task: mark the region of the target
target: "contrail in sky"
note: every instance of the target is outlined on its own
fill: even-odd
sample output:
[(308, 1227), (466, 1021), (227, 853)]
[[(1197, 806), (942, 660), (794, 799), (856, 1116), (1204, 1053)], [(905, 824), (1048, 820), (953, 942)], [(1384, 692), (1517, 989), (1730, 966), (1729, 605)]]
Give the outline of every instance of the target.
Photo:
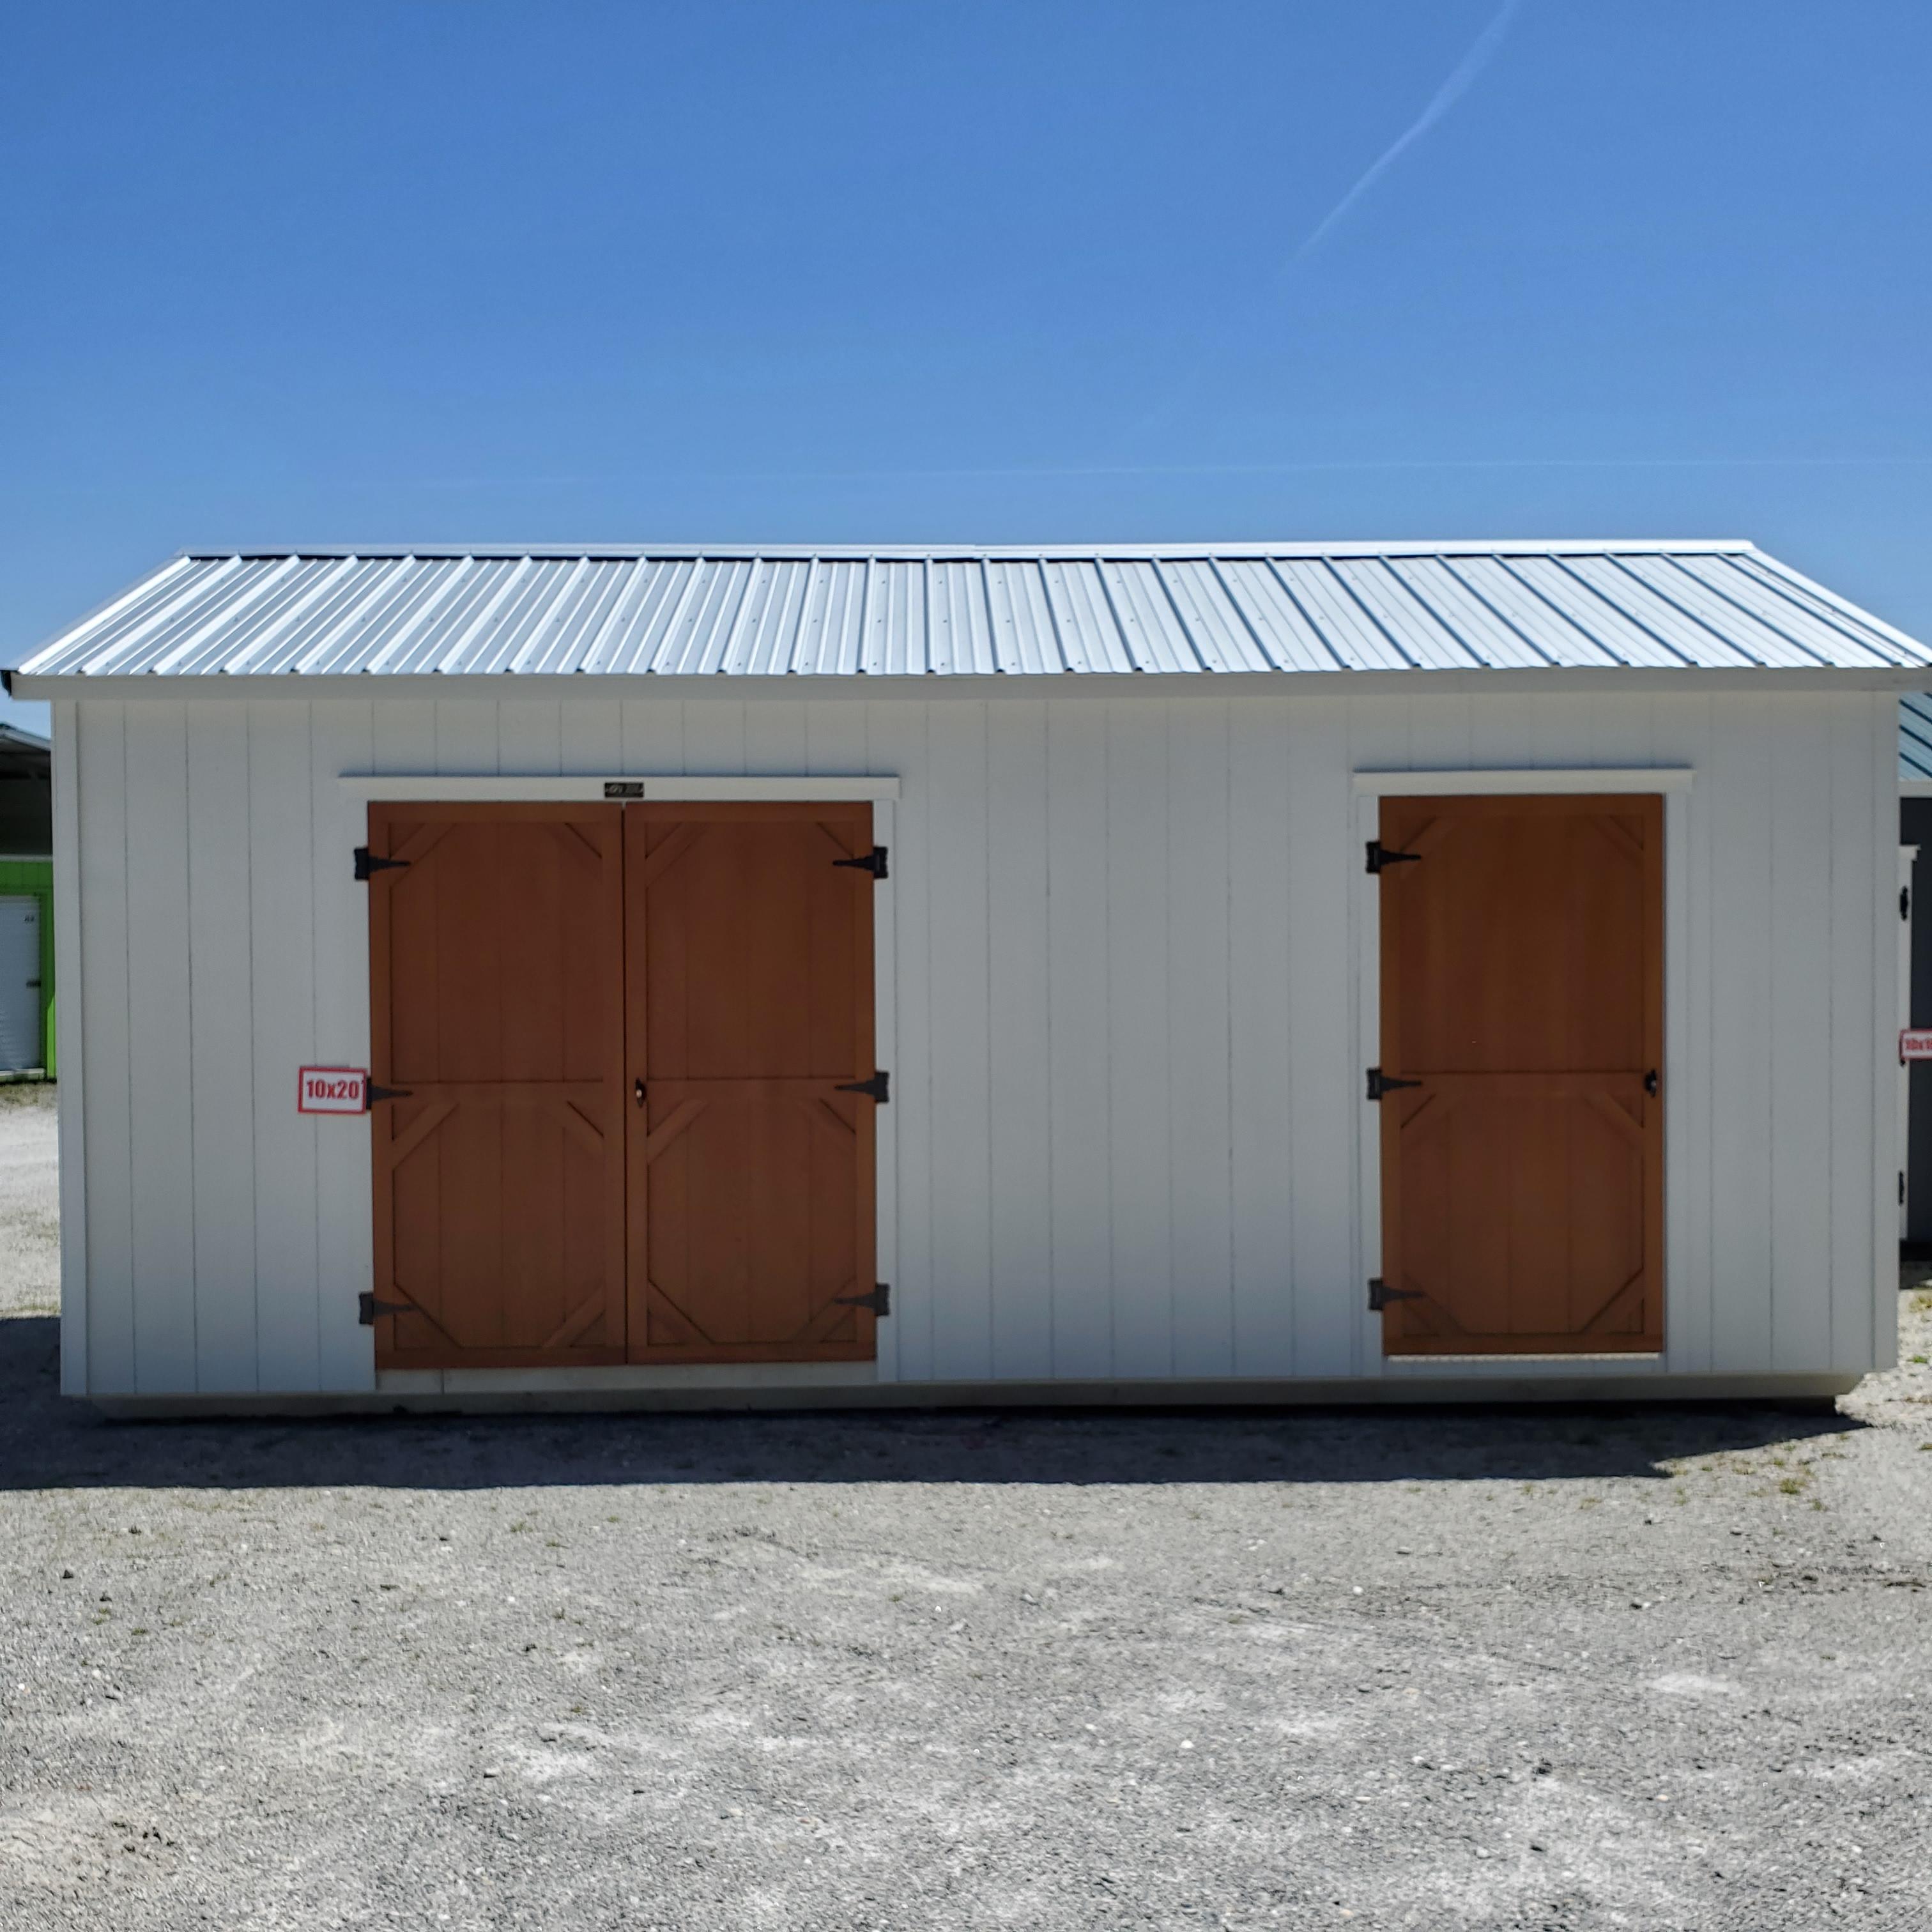
[(1288, 259), (1290, 266), (1314, 249), (1407, 150), (1430, 130), (1448, 112), (1492, 60), (1523, 0), (1508, 0), (1412, 124), (1365, 171)]
[[(1290, 275), (1402, 156), (1447, 114), (1492, 62), (1525, 0), (1507, 0), (1413, 122), (1363, 172), (1330, 212), (1275, 271), (1274, 281), (1278, 292), (1288, 281)], [(1166, 399), (1143, 413), (1127, 434), (1138, 436), (1172, 416), (1220, 356), (1226, 352), (1238, 324), (1225, 314), (1217, 330), (1198, 348), (1194, 364), (1180, 377)]]

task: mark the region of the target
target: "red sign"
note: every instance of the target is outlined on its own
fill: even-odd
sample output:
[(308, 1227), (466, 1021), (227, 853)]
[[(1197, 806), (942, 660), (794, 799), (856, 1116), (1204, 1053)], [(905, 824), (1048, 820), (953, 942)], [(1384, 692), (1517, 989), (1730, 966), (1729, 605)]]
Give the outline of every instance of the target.
[(362, 1114), (368, 1111), (366, 1070), (342, 1067), (304, 1066), (298, 1070), (298, 1112), (307, 1114)]
[(1900, 1057), (1901, 1063), (1918, 1060), (1932, 1060), (1932, 1029), (1905, 1029), (1900, 1034)]

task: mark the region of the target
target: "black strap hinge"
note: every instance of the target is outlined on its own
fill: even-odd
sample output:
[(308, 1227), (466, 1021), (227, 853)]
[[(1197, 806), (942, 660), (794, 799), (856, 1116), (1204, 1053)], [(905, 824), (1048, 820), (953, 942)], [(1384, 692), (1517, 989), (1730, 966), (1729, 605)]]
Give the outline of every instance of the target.
[(860, 870), (869, 873), (875, 881), (883, 881), (888, 878), (887, 848), (878, 845), (868, 854), (832, 862), (835, 867)]
[(412, 1096), (412, 1090), (382, 1086), (372, 1082), (365, 1084), (365, 1112), (379, 1102)]
[(1370, 1068), (1366, 1075), (1366, 1098), (1372, 1102), (1379, 1102), (1387, 1093), (1400, 1089), (1418, 1088), (1424, 1084), (1420, 1080), (1386, 1076), (1379, 1068)]
[(1372, 874), (1378, 874), (1388, 866), (1400, 863), (1419, 862), (1423, 854), (1399, 851), (1387, 848), (1378, 839), (1368, 842), (1366, 846), (1366, 871)]
[(837, 1305), (869, 1310), (879, 1317), (887, 1316), (890, 1312), (890, 1288), (889, 1284), (878, 1282), (870, 1293), (857, 1296), (834, 1298)]
[(889, 1074), (880, 1070), (866, 1081), (838, 1084), (834, 1090), (843, 1093), (854, 1093), (868, 1097), (880, 1105), (886, 1104), (890, 1100)]
[(1379, 1312), (1391, 1303), (1403, 1300), (1425, 1298), (1420, 1292), (1390, 1288), (1382, 1277), (1374, 1277), (1368, 1281), (1368, 1306), (1371, 1311)]
[(364, 1292), (358, 1294), (359, 1325), (373, 1326), (379, 1316), (404, 1315), (416, 1312), (411, 1304), (379, 1300), (373, 1292)]
[(368, 882), (376, 871), (406, 868), (410, 862), (398, 859), (374, 855), (368, 846), (358, 846), (354, 849), (354, 878), (357, 882)]

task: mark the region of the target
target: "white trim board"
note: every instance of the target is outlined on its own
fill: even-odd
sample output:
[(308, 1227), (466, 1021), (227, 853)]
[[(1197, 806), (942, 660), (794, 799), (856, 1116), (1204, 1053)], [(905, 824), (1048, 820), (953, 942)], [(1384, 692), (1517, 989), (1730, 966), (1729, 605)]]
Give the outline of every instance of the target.
[(89, 1389), (86, 1130), (84, 1113), (86, 1054), (80, 862), (80, 749), (76, 705), (68, 700), (52, 707), (53, 843), (61, 859), (52, 871), (56, 960), (69, 983), (57, 991), (55, 1020), (57, 1072), (61, 1084), (57, 1121), (61, 1288), (60, 1386), (63, 1395), (85, 1396)]
[[(898, 1078), (901, 1066), (898, 1021), (897, 893), (890, 872), (873, 887), (874, 1018), (874, 1064)], [(903, 1314), (904, 1300), (898, 1264), (899, 1180), (899, 1124), (904, 1108), (874, 1107), (874, 1262), (876, 1280), (893, 1287), (896, 1310)], [(867, 1366), (880, 1383), (901, 1379), (901, 1340), (904, 1323), (889, 1316), (874, 1323), (874, 1358)], [(874, 802), (872, 836), (875, 846), (889, 849), (897, 844), (896, 804), (889, 798)]]
[(1449, 796), (1476, 794), (1517, 795), (1564, 794), (1670, 794), (1690, 790), (1695, 774), (1691, 766), (1642, 768), (1505, 768), (1482, 770), (1358, 770), (1352, 776), (1354, 792), (1361, 796)]
[(608, 784), (642, 785), (642, 792), (620, 796), (674, 802), (826, 802), (858, 800), (892, 801), (900, 796), (900, 780), (896, 776), (642, 776), (625, 774), (550, 776), (476, 774), (391, 774), (343, 773), (338, 782), (352, 800), (465, 802), (602, 802)]
[(1923, 693), (1932, 676), (1924, 663), (1862, 669), (1600, 668), (1457, 670), (840, 673), (740, 674), (473, 672), (13, 674), (13, 695), (24, 700), (289, 702), (512, 700), (604, 703), (625, 698), (684, 702), (958, 700), (1172, 700), (1182, 698), (1484, 696), (1680, 695), (1741, 693), (1820, 695), (1834, 692)]

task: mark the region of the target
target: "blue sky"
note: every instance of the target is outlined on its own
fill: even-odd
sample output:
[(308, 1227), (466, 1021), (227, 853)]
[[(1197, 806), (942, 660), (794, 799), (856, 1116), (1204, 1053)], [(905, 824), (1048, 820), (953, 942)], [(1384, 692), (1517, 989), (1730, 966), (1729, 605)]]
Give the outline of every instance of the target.
[(1040, 539), (1747, 535), (1923, 636), (1932, 632), (1932, 10), (1919, 0), (1174, 0), (1172, 4), (740, 0), (114, 6), (70, 0), (10, 14), (0, 109), (0, 662), (180, 547), (369, 541)]

